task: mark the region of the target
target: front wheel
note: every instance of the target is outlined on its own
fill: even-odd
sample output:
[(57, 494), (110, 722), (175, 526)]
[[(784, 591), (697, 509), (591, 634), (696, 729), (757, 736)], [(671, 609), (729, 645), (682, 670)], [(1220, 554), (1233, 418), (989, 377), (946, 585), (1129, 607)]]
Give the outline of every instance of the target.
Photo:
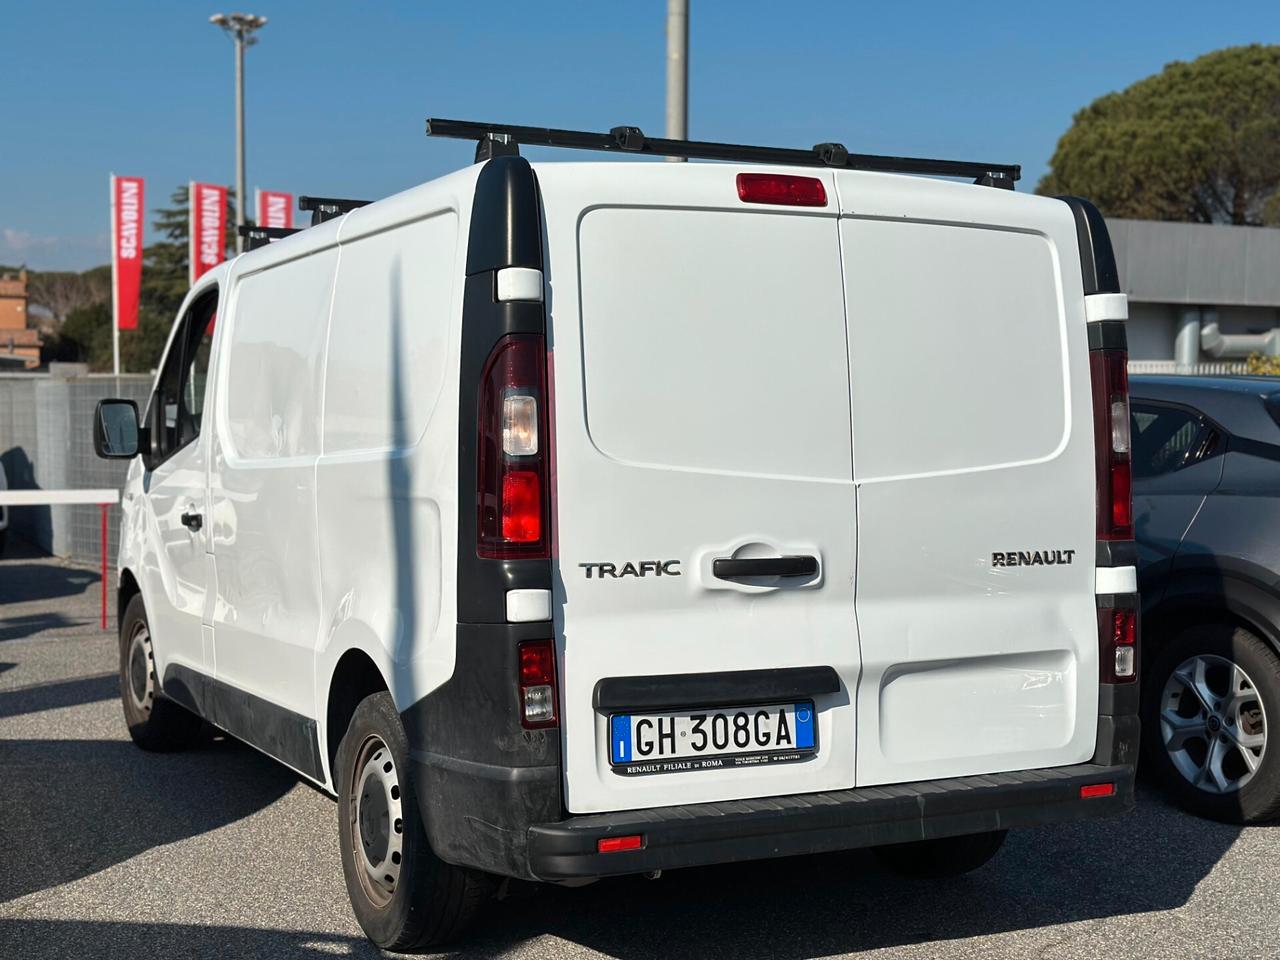
[(489, 895), (490, 885), (485, 875), (441, 861), (432, 850), (418, 812), (417, 798), (409, 772), (408, 742), (390, 694), (382, 692), (367, 696), (357, 708), (337, 751), (334, 776), (339, 796), (338, 811), (339, 842), (345, 881), (356, 919), (368, 937), (381, 948), (399, 951), (419, 949), (454, 939), (465, 929)]
[(946, 878), (959, 876), (979, 868), (991, 860), (1003, 845), (1007, 830), (920, 841), (877, 847), (874, 852), (888, 866), (896, 872), (909, 876), (931, 878)]
[(139, 593), (130, 600), (122, 620), (119, 642), (120, 656), (120, 684), (124, 715), (130, 736), (137, 745), (148, 751), (164, 751), (181, 749), (198, 743), (203, 733), (203, 720), (162, 695), (158, 687), (152, 637), (143, 599)]
[(1248, 823), (1270, 820), (1280, 815), (1280, 746), (1270, 740), (1273, 725), (1280, 722), (1280, 659), (1265, 642), (1248, 630), (1228, 624), (1204, 624), (1187, 629), (1161, 650), (1146, 672), (1143, 707), (1144, 760), (1181, 805), (1193, 813), (1223, 822)]

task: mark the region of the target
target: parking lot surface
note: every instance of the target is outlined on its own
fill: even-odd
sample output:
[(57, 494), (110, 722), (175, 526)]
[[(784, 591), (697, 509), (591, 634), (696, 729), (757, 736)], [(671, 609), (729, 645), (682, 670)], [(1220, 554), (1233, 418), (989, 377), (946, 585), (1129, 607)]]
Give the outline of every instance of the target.
[[(115, 639), (97, 628), (97, 575), (23, 550), (19, 543), (0, 564), (0, 958), (120, 957), (378, 957), (351, 917), (339, 864), (333, 802), (272, 761), (225, 737), (187, 754), (145, 755), (128, 741), (118, 701)], [(1236, 828), (1189, 818), (1144, 789), (1136, 813), (1123, 819), (1016, 832), (993, 863), (960, 881), (913, 881), (890, 875), (866, 852), (732, 865), (605, 882), (578, 889), (541, 889), (532, 895), (493, 904), (455, 957), (721, 958), (900, 957), (906, 958), (1269, 957), (1280, 955), (1280, 834), (1275, 827)]]

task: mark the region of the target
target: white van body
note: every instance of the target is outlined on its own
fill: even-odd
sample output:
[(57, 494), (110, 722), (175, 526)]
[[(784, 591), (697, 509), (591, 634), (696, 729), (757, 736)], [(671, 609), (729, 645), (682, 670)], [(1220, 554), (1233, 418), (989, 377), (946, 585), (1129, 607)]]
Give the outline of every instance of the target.
[[(1136, 686), (1100, 683), (1100, 610), (1135, 604), (1131, 546), (1099, 540), (1091, 347), (1123, 345), (1124, 298), (1089, 274), (1106, 230), (1071, 203), (982, 186), (852, 170), (705, 164), (530, 163), (502, 156), (364, 207), (243, 255), (201, 277), (182, 308), (191, 344), (204, 329), (206, 381), (197, 433), (133, 463), (124, 497), (120, 609), (137, 593), (145, 600), (162, 694), (265, 751), (330, 792), (341, 793), (334, 758), (356, 704), (375, 689), (390, 692), (407, 734), (420, 811), (434, 851), (446, 862), (523, 879), (570, 880), (727, 860), (924, 839), (1123, 811), (1132, 803)], [(489, 559), (478, 554), (477, 390), (497, 342), (510, 335), (546, 338), (543, 436), (547, 556)], [(741, 171), (819, 181), (822, 206), (743, 202), (734, 181)], [(552, 721), (522, 725), (531, 715), (516, 649), (553, 641)], [(686, 754), (709, 707), (710, 761)], [(717, 573), (770, 569), (794, 559), (799, 575)], [(783, 738), (780, 715), (812, 739)], [(608, 837), (641, 837), (610, 852)], [(165, 429), (151, 410), (151, 443)]]

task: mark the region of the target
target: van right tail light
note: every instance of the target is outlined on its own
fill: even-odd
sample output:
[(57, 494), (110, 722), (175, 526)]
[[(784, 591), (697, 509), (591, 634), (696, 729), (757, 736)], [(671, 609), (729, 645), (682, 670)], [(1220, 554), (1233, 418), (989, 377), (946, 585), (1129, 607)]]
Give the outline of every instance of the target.
[(1138, 668), (1137, 611), (1132, 608), (1098, 608), (1100, 681), (1107, 684), (1130, 683), (1136, 680)]
[(1097, 539), (1111, 541), (1133, 539), (1134, 534), (1132, 509), (1129, 398), (1127, 371), (1127, 351), (1119, 349), (1099, 349), (1090, 351), (1091, 379), (1095, 434)]
[(545, 341), (541, 334), (511, 334), (501, 339), (490, 354), (482, 376), (478, 400), (477, 529), (477, 552), (480, 557), (495, 559), (549, 558), (549, 534)]

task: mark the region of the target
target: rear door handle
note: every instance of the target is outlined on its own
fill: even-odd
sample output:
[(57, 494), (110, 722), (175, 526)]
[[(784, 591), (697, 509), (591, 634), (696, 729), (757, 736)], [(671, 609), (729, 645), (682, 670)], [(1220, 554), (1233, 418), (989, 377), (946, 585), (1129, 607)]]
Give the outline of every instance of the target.
[(715, 577), (728, 580), (757, 577), (812, 577), (818, 573), (818, 559), (813, 555), (793, 555), (769, 558), (719, 558), (714, 560), (712, 571)]
[(181, 523), (193, 532), (197, 532), (201, 530), (202, 526), (202, 516), (200, 513), (188, 512), (183, 512), (180, 517)]

